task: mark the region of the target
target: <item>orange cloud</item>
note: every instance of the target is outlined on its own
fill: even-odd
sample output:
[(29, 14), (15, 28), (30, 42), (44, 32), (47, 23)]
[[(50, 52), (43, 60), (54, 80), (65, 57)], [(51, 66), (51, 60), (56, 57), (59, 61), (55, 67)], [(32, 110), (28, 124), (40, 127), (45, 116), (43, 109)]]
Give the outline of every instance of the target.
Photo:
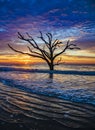
[[(27, 65), (31, 64), (40, 63), (44, 63), (44, 61), (38, 58), (31, 57), (26, 55), (16, 54), (18, 55), (0, 55), (0, 64), (7, 64), (5, 65), (11, 64), (26, 65), (27, 63)], [(93, 57), (79, 56), (63, 55), (65, 56), (61, 56), (58, 58), (62, 57), (62, 62), (68, 64), (95, 64), (95, 58)], [(55, 62), (58, 60), (57, 58)]]

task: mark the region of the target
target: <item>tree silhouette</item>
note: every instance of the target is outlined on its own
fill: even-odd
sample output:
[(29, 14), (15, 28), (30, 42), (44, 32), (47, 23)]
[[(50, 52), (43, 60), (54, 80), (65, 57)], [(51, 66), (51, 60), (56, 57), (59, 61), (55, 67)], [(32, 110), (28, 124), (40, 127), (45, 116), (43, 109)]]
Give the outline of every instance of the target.
[(54, 70), (54, 66), (59, 65), (61, 62), (61, 58), (57, 60), (56, 64), (55, 61), (55, 59), (62, 54), (67, 50), (79, 49), (81, 48), (77, 47), (77, 45), (70, 43), (69, 39), (66, 44), (65, 46), (63, 43), (63, 42), (57, 39), (53, 41), (53, 35), (50, 33), (46, 33), (46, 35), (48, 39), (46, 40), (44, 37), (42, 32), (40, 30), (40, 37), (37, 38), (39, 38), (43, 41), (41, 42), (44, 42), (43, 46), (40, 46), (29, 33), (26, 33), (26, 36), (22, 35), (19, 31), (18, 34), (18, 38), (29, 43), (31, 46), (32, 47), (28, 46), (27, 45), (29, 52), (28, 54), (28, 52), (24, 52), (16, 49), (9, 44), (8, 45), (12, 50), (19, 53), (28, 55), (33, 57), (37, 57), (43, 59), (48, 65), (50, 70)]

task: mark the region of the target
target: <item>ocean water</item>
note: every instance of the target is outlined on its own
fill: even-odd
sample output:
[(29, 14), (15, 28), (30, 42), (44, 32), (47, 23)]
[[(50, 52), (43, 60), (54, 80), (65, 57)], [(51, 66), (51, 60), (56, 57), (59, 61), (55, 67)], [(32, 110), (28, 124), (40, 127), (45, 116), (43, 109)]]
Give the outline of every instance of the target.
[[(54, 69), (60, 70), (58, 71), (54, 71), (53, 77), (51, 79), (47, 66), (41, 65), (34, 65), (30, 66), (0, 66), (0, 128), (7, 129), (7, 125), (6, 122), (10, 124), (10, 128), (13, 128), (11, 124), (16, 124), (16, 129), (18, 124), (18, 129), (26, 129), (30, 130), (30, 128), (34, 130), (53, 129), (63, 130), (64, 126), (66, 127), (73, 128), (95, 128), (95, 66), (62, 65)], [(42, 71), (45, 70), (47, 71)]]
[[(6, 71), (5, 72), (4, 70), (0, 72), (0, 82), (7, 86), (11, 88), (12, 87), (17, 88), (24, 91), (31, 93), (39, 94), (48, 96), (55, 97), (62, 99), (69, 100), (69, 101), (78, 102), (87, 103), (95, 105), (95, 75), (78, 75), (77, 73), (75, 74), (61, 74), (55, 73), (53, 74), (53, 78), (51, 79), (49, 75), (51, 74), (47, 73), (39, 73), (35, 72), (35, 73), (23, 71)], [(62, 65), (55, 68), (56, 70), (69, 71), (76, 71), (83, 72), (81, 71), (88, 72), (95, 72), (95, 66), (93, 65)], [(34, 65), (30, 66), (11, 66), (11, 68), (18, 68), (20, 69), (21, 68), (25, 70), (26, 69), (45, 69), (43, 70), (48, 69), (48, 67), (44, 65)], [(7, 65), (6, 68), (8, 67)]]

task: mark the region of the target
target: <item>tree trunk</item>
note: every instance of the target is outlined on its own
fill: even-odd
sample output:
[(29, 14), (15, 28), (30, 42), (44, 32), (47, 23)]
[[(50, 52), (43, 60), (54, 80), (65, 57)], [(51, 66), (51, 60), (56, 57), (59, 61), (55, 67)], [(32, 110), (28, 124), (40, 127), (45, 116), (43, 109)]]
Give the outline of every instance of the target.
[(50, 70), (54, 70), (54, 66), (52, 65), (50, 65)]
[[(50, 73), (49, 76), (50, 79), (53, 79), (53, 73)], [(52, 84), (52, 81), (51, 82)]]
[(54, 65), (52, 61), (49, 65), (49, 69), (52, 70), (54, 70)]

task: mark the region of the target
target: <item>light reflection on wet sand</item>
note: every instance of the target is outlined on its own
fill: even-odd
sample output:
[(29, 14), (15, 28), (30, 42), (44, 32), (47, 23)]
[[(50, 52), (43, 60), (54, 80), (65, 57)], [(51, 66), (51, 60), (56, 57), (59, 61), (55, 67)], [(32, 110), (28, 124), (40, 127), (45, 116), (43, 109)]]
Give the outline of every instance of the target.
[(4, 85), (1, 82), (0, 84), (0, 120), (4, 120), (8, 122), (18, 123), (22, 122), (24, 123), (28, 122), (32, 122), (33, 119), (40, 120), (47, 120), (45, 121), (51, 120), (56, 121), (58, 124), (76, 128), (83, 127), (91, 126), (91, 127), (95, 128), (95, 107), (87, 104), (81, 104), (59, 99), (58, 98), (50, 97), (28, 93), (24, 91), (11, 87)]

